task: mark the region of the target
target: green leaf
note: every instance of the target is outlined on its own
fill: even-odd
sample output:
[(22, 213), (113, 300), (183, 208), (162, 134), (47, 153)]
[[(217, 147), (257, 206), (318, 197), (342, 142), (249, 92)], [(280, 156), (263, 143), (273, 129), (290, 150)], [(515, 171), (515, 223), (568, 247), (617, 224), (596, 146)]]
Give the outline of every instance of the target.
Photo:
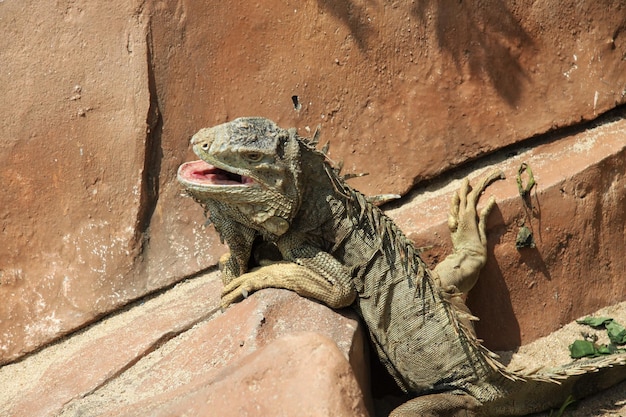
[(570, 356), (575, 359), (585, 357), (592, 356), (596, 356), (598, 353), (593, 343), (589, 341), (585, 340), (575, 340), (569, 347), (570, 352)]
[(577, 320), (577, 323), (581, 324), (585, 324), (594, 327), (599, 327), (604, 325), (609, 322), (613, 322), (613, 319), (608, 317), (586, 317), (586, 318), (579, 320)]
[(626, 344), (626, 328), (615, 321), (612, 321), (608, 323), (607, 322), (606, 327), (610, 341), (615, 344), (619, 345)]
[(569, 346), (570, 352), (570, 357), (575, 358), (590, 357), (626, 351), (626, 349), (621, 349), (616, 346), (626, 344), (626, 328), (613, 320), (612, 318), (604, 317), (587, 317), (577, 321), (580, 324), (585, 324), (594, 327), (605, 327), (610, 340), (612, 344), (599, 346), (588, 340), (576, 340), (573, 344)]
[(621, 348), (615, 344), (611, 343), (607, 345), (606, 345), (610, 352), (610, 354), (622, 353), (626, 353), (626, 348)]

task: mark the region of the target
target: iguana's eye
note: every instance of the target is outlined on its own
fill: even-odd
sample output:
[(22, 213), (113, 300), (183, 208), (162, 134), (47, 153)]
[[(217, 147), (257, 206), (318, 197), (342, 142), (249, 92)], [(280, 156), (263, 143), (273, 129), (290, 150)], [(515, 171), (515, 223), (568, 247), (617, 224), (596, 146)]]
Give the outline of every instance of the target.
[(251, 162), (258, 162), (263, 158), (263, 154), (259, 152), (246, 152), (241, 155), (248, 161)]

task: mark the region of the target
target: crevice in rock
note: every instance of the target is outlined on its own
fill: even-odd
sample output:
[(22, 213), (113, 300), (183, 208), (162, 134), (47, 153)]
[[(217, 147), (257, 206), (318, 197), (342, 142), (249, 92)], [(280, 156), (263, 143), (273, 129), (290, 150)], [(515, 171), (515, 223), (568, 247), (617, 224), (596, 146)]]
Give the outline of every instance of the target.
[(99, 384), (87, 392), (81, 394), (81, 397), (86, 397), (95, 393), (118, 378), (133, 367), (140, 361), (159, 349), (173, 339), (186, 332), (198, 324), (208, 319), (218, 312), (222, 308), (218, 307), (205, 312), (206, 313), (179, 329), (170, 331), (165, 333), (155, 340), (142, 351), (138, 353), (135, 357), (123, 366), (118, 369)]
[[(187, 281), (199, 278), (218, 269), (216, 264), (207, 268), (197, 271), (192, 274), (183, 277), (167, 286), (161, 287), (138, 298), (133, 299), (115, 309), (104, 314), (98, 315), (86, 322), (81, 326), (61, 335), (57, 338), (11, 361), (0, 363), (0, 367), (9, 364), (16, 364), (25, 361), (41, 352), (54, 346), (63, 343), (69, 339), (80, 335), (88, 331), (103, 321), (110, 318), (117, 316), (158, 297)], [(215, 314), (219, 308), (209, 311), (190, 326), (191, 327)], [(179, 334), (187, 330), (183, 329)]]
[(396, 209), (408, 203), (414, 198), (422, 193), (443, 190), (445, 186), (453, 181), (467, 177), (470, 173), (494, 165), (499, 164), (512, 157), (539, 146), (556, 142), (567, 137), (576, 135), (588, 130), (626, 118), (626, 105), (620, 105), (606, 112), (591, 120), (583, 120), (579, 123), (567, 126), (554, 128), (544, 133), (537, 134), (522, 141), (498, 149), (491, 153), (481, 155), (477, 158), (467, 160), (463, 164), (452, 167), (432, 178), (428, 179), (416, 178), (414, 184), (408, 193), (397, 199), (383, 205), (384, 211)]
[(143, 252), (146, 244), (149, 240), (149, 226), (159, 198), (159, 183), (161, 171), (161, 162), (163, 157), (162, 140), (163, 119), (160, 110), (154, 68), (152, 32), (149, 24), (147, 24), (146, 43), (148, 86), (150, 102), (146, 120), (146, 134), (140, 196), (140, 202), (135, 229), (135, 248), (138, 244), (138, 254)]

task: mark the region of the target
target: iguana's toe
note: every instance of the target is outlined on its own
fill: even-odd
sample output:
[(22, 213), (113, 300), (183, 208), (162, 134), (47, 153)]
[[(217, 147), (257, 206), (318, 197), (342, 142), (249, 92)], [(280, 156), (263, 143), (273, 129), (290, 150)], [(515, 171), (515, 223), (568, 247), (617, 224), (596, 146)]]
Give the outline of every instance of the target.
[(222, 308), (226, 308), (230, 305), (248, 297), (248, 295), (255, 290), (254, 286), (250, 280), (249, 274), (245, 274), (234, 279), (223, 287), (221, 300)]
[(486, 242), (487, 240), (486, 231), (486, 227), (487, 219), (492, 210), (496, 204), (496, 200), (494, 196), (491, 196), (488, 201), (486, 205), (481, 212), (479, 218), (479, 222), (478, 224), (480, 237), (482, 242)]
[(448, 227), (452, 234), (458, 229), (460, 202), (460, 197), (458, 191), (454, 191), (450, 205), (450, 208), (448, 216)]

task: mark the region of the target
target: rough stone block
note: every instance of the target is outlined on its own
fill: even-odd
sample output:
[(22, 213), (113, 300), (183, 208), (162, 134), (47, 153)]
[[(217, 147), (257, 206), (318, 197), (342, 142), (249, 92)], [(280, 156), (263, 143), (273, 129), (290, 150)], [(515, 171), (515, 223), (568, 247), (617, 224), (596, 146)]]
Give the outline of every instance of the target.
[(301, 332), (280, 337), (228, 366), (212, 378), (177, 390), (175, 395), (157, 395), (147, 400), (98, 415), (107, 416), (145, 416), (147, 412), (152, 416), (192, 415), (197, 416), (312, 416), (369, 416), (361, 390), (355, 378), (349, 363), (333, 341), (317, 333)]
[[(197, 415), (236, 415), (240, 411), (256, 415), (289, 415), (301, 404), (313, 415), (367, 415), (365, 404), (369, 404), (369, 373), (367, 351), (363, 330), (352, 312), (338, 313), (316, 302), (305, 299), (290, 291), (274, 289), (261, 291), (220, 313), (219, 302), (221, 283), (215, 272), (183, 283), (143, 303), (139, 303), (19, 362), (0, 367), (0, 416), (54, 416), (145, 415), (178, 415), (183, 411)], [(241, 404), (234, 407), (230, 398), (238, 398)]]
[(57, 415), (66, 405), (96, 390), (121, 374), (144, 356), (156, 351), (169, 340), (214, 313), (219, 303), (221, 284), (215, 273), (182, 283), (160, 295), (141, 302), (103, 320), (18, 362), (0, 367), (0, 417), (25, 416), (46, 416)]
[(0, 40), (2, 137), (0, 141), (0, 298), (0, 364), (9, 362), (135, 299), (213, 265), (224, 250), (215, 234), (205, 232), (200, 207), (183, 197), (174, 176), (178, 165), (189, 157), (188, 138), (200, 128), (245, 115), (264, 115), (306, 134), (321, 124), (324, 140), (332, 141), (331, 158), (345, 161), (345, 171), (371, 173), (353, 183), (367, 193), (406, 192), (417, 182), (545, 131), (591, 119), (626, 100), (626, 45), (623, 28), (626, 10), (620, 1), (600, 3), (588, 0), (571, 4), (504, 2), (438, 4), (429, 0), (411, 3), (354, 1), (336, 2), (197, 2), (131, 1), (89, 2), (81, 0), (51, 4), (29, 0), (0, 2), (0, 26), (7, 28)]
[[(580, 316), (625, 299), (626, 237), (624, 233), (626, 221), (626, 121), (621, 113), (615, 120), (540, 145), (513, 156), (504, 155), (471, 175), (474, 181), (492, 168), (501, 168), (508, 178), (489, 187), (485, 196), (494, 195), (498, 202), (488, 221), (488, 237), (489, 259), (475, 288), (469, 293), (468, 304), (474, 314), (481, 319), (477, 324), (478, 333), (488, 347), (497, 350), (509, 350), (545, 335)], [(450, 234), (446, 225), (448, 205), (452, 194), (460, 186), (460, 180), (453, 180), (446, 185), (436, 184), (414, 197), (412, 201), (388, 213), (419, 247), (426, 247), (424, 257), (433, 266), (451, 252)], [(529, 164), (537, 184), (525, 201), (519, 194), (516, 177), (522, 163)], [(536, 247), (516, 248), (516, 239), (522, 225), (532, 230)], [(528, 180), (527, 172), (521, 176), (525, 186)], [(464, 177), (469, 172), (458, 172), (458, 178)]]
[[(225, 3), (164, 3), (154, 10), (150, 26), (154, 47), (155, 79), (164, 120), (163, 144), (175, 155), (183, 155), (186, 139), (197, 130), (243, 116), (265, 116), (286, 128), (297, 127), (303, 135), (321, 125), (323, 141), (330, 141), (332, 158), (345, 161), (345, 170), (372, 174), (355, 182), (364, 193), (404, 193), (420, 180), (434, 177), (450, 168), (552, 129), (589, 120), (625, 101), (626, 69), (625, 6), (618, 1), (600, 3), (588, 0), (573, 4), (501, 1), (481, 3), (399, 2), (344, 1), (288, 2), (271, 1), (255, 4), (240, 0)], [(164, 162), (163, 169), (173, 173), (178, 157)]]

